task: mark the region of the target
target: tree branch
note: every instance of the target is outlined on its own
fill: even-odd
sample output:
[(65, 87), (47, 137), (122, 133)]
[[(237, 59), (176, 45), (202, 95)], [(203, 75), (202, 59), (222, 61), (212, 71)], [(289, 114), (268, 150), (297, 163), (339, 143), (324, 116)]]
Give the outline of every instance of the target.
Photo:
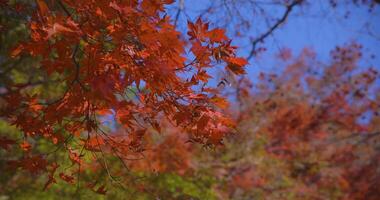
[(286, 9), (284, 13), (280, 19), (274, 24), (264, 33), (262, 34), (252, 42), (252, 48), (248, 57), (247, 56), (247, 60), (249, 60), (254, 56), (256, 48), (256, 45), (260, 42), (261, 42), (274, 32), (278, 27), (286, 21), (289, 15), (295, 6), (296, 6), (302, 3), (304, 1), (302, 0), (294, 0), (292, 3), (286, 6)]

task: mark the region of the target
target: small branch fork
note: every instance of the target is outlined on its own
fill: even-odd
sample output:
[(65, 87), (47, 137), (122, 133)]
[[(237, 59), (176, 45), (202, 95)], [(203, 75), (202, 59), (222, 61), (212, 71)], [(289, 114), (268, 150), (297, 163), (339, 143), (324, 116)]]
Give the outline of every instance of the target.
[(304, 1), (302, 0), (294, 0), (292, 3), (286, 6), (286, 9), (284, 13), (281, 18), (277, 20), (277, 22), (270, 27), (266, 32), (262, 34), (254, 40), (252, 42), (252, 47), (249, 55), (247, 58), (247, 60), (249, 60), (255, 55), (256, 47), (259, 42), (262, 42), (269, 36), (282, 24), (286, 21), (289, 15), (292, 11), (294, 7), (302, 3)]

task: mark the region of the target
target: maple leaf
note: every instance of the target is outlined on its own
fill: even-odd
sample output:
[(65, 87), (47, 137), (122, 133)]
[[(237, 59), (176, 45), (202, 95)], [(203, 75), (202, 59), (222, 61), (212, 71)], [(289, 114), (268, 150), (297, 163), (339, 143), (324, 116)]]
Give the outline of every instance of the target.
[(208, 78), (209, 79), (213, 77), (211, 76), (204, 70), (200, 71), (196, 76), (196, 78), (204, 82), (208, 82)]
[(87, 150), (95, 151), (99, 151), (101, 150), (100, 147), (102, 145), (105, 143), (103, 138), (96, 136), (94, 137), (93, 137), (87, 140), (81, 140), (83, 141), (85, 145), (84, 145)]
[(170, 4), (174, 2), (174, 0), (167, 0), (163, 1), (159, 0), (143, 0), (141, 5), (145, 12), (150, 15), (154, 15), (158, 12), (160, 11), (164, 11), (164, 4)]
[(42, 157), (42, 155), (33, 155), (35, 156), (27, 157), (23, 158), (22, 160), (16, 163), (15, 164), (19, 166), (33, 174), (35, 174), (41, 171), (46, 171), (46, 167), (48, 166), (48, 163), (45, 158)]
[(248, 61), (246, 59), (239, 57), (227, 57), (226, 60), (227, 62), (237, 66), (242, 67), (248, 64)]
[(226, 67), (231, 70), (234, 74), (238, 75), (243, 74), (245, 74), (245, 71), (243, 67), (249, 63), (243, 58), (229, 57), (225, 58), (225, 59), (227, 62), (228, 63)]
[(220, 108), (224, 109), (228, 107), (229, 105), (228, 101), (226, 99), (216, 96), (213, 97), (209, 100), (212, 102)]
[(207, 36), (208, 36), (211, 42), (220, 42), (218, 43), (228, 40), (227, 36), (225, 35), (225, 31), (226, 30), (217, 28), (212, 30), (211, 30), (207, 32)]
[(188, 29), (189, 27), (188, 35), (190, 36), (190, 40), (194, 40), (197, 39), (201, 41), (206, 41), (206, 40), (208, 37), (208, 30), (209, 24), (207, 23), (203, 23), (201, 18), (198, 18), (195, 24), (189, 21), (188, 22)]
[(200, 117), (199, 121), (198, 119), (197, 128), (200, 130), (206, 129), (205, 128), (208, 124), (211, 118), (205, 113)]
[(233, 72), (234, 74), (239, 75), (244, 74), (246, 73), (244, 69), (240, 66), (235, 64), (230, 63), (225, 67), (227, 68)]

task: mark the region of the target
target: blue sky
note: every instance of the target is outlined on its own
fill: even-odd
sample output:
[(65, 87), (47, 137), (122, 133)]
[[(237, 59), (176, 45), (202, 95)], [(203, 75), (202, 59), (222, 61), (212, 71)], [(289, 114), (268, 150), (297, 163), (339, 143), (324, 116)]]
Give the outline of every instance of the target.
[[(364, 54), (365, 56), (362, 62), (363, 66), (373, 66), (380, 69), (380, 57), (370, 58), (371, 54), (377, 55), (380, 50), (380, 5), (370, 12), (368, 6), (358, 6), (351, 4), (345, 4), (343, 0), (337, 2), (341, 2), (336, 9), (332, 9), (327, 0), (309, 0), (306, 5), (296, 7), (289, 16), (287, 22), (274, 32), (274, 34), (267, 38), (261, 46), (266, 48), (267, 51), (250, 60), (250, 65), (247, 69), (249, 77), (255, 77), (260, 71), (276, 71), (277, 67), (273, 57), (280, 49), (286, 47), (292, 49), (294, 56), (305, 47), (314, 49), (318, 56), (321, 60), (327, 62), (329, 57), (329, 52), (338, 45), (343, 45), (355, 41), (363, 45)], [(228, 33), (231, 34), (235, 31), (236, 20), (228, 21), (228, 15), (232, 13), (234, 17), (240, 15), (253, 25), (249, 28), (245, 29), (244, 33), (251, 37), (255, 37), (266, 31), (267, 25), (271, 24), (283, 14), (284, 10), (284, 6), (268, 4), (274, 0), (266, 0), (260, 1), (264, 14), (252, 11), (252, 6), (248, 6), (243, 3), (236, 4), (232, 11), (222, 5), (220, 0), (184, 0), (183, 7), (185, 11), (180, 14), (180, 21), (178, 25), (181, 30), (186, 28), (186, 19), (195, 20), (199, 13), (207, 8), (211, 5), (221, 5), (213, 14), (208, 17), (213, 27), (227, 26)], [(250, 49), (250, 43), (248, 37), (238, 39), (234, 39), (234, 44), (240, 47), (239, 55), (246, 56)], [(180, 0), (172, 6), (176, 7), (180, 6)], [(347, 12), (349, 12), (349, 18), (344, 17)]]

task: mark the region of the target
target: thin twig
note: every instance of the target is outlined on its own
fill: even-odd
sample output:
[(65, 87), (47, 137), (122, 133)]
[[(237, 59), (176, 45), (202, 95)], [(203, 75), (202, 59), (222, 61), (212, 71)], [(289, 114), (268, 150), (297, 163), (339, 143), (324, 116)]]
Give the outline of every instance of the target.
[(252, 42), (252, 48), (248, 57), (247, 56), (247, 60), (249, 60), (254, 56), (256, 49), (257, 44), (260, 42), (261, 42), (269, 36), (282, 24), (286, 21), (289, 15), (295, 6), (296, 6), (302, 3), (304, 1), (302, 0), (294, 0), (292, 3), (286, 6), (286, 9), (282, 17), (274, 24), (264, 33), (257, 38)]

